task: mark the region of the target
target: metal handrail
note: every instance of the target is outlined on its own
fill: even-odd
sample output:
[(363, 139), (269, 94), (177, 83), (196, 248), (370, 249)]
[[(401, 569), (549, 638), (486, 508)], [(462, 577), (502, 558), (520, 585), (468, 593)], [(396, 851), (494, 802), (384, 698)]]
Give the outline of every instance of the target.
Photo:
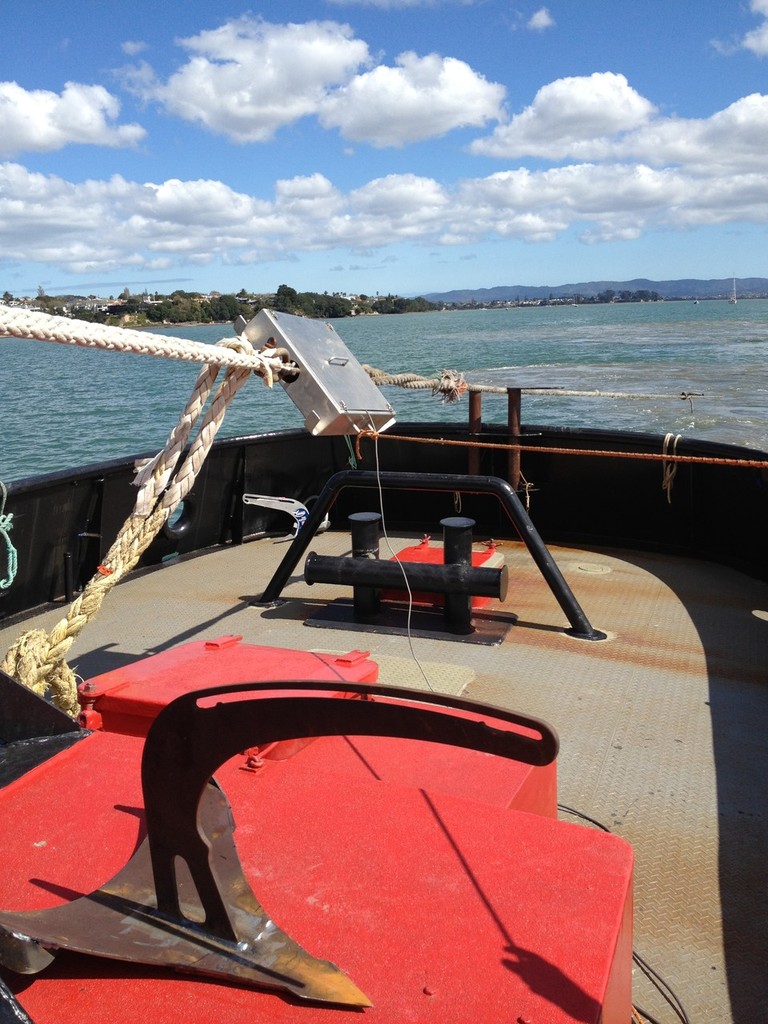
[(510, 518), (518, 533), (570, 623), (569, 634), (579, 639), (604, 640), (607, 635), (592, 626), (534, 525), (515, 491), (507, 481), (496, 477), (455, 474), (430, 474), (344, 470), (329, 479), (312, 508), (307, 520), (287, 551), (257, 603), (267, 605), (276, 603), (297, 565), (341, 491), (347, 487), (380, 488), (437, 492), (457, 492), (495, 495)]

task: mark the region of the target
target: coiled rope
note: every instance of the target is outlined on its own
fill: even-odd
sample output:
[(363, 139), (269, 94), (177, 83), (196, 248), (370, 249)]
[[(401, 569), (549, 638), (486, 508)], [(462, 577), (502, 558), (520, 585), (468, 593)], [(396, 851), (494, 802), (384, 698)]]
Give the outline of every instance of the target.
[[(161, 452), (138, 470), (134, 483), (139, 489), (134, 509), (90, 581), (49, 634), (40, 628), (23, 634), (6, 653), (0, 669), (41, 695), (49, 690), (53, 703), (73, 717), (79, 712), (75, 674), (64, 659), (87, 623), (95, 616), (108, 592), (133, 568), (177, 506), (190, 491), (232, 400), (253, 371), (258, 373), (270, 387), (274, 377), (286, 368), (283, 355), (265, 356), (257, 352), (244, 336), (220, 341), (216, 347), (172, 338), (173, 345), (164, 344), (168, 339), (101, 325), (75, 323), (65, 318), (30, 313), (0, 306), (0, 335), (27, 338), (196, 361), (205, 363), (185, 408)], [(175, 470), (192, 430), (208, 400), (221, 366), (227, 366), (226, 374), (213, 397), (185, 460)], [(5, 517), (6, 540), (9, 520)]]

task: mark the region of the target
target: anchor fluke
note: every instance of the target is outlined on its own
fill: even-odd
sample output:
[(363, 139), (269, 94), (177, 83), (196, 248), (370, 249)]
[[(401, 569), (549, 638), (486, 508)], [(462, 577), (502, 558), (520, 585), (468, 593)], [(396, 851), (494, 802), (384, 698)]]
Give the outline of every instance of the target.
[(49, 965), (59, 949), (130, 962), (170, 968), (286, 992), (298, 999), (358, 1007), (371, 1006), (370, 1000), (331, 962), (313, 957), (270, 919), (247, 884), (236, 852), (230, 808), (221, 790), (209, 783), (204, 792), (200, 809), (200, 825), (219, 862), (227, 867), (216, 876), (235, 937), (222, 937), (200, 922), (200, 905), (190, 879), (179, 881), (179, 915), (158, 911), (148, 839), (142, 844), (122, 871), (104, 886), (67, 904), (32, 912), (0, 912), (0, 963), (18, 973), (35, 974)]

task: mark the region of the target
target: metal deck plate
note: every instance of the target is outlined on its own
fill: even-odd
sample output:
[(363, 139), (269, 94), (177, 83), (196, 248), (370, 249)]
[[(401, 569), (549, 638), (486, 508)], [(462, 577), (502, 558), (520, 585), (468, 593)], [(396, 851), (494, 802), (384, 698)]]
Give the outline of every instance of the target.
[[(421, 663), (454, 665), (471, 677), (466, 696), (524, 710), (553, 722), (560, 734), (559, 801), (600, 820), (635, 847), (635, 946), (677, 991), (692, 1021), (751, 1024), (762, 1019), (768, 1004), (767, 899), (764, 864), (768, 841), (768, 664), (768, 585), (716, 565), (654, 555), (550, 547), (592, 623), (610, 634), (607, 641), (588, 644), (565, 635), (566, 622), (520, 544), (501, 545), (511, 574), (504, 610), (518, 619), (499, 646), (471, 646), (417, 637), (412, 646)], [(178, 564), (119, 586), (72, 651), (71, 662), (85, 678), (190, 639), (236, 632), (252, 643), (342, 651), (361, 646), (361, 633), (311, 629), (303, 621), (338, 594), (336, 588), (307, 587), (297, 574), (286, 588), (283, 608), (263, 610), (248, 605), (247, 595), (261, 594), (284, 552), (284, 546), (260, 541)], [(411, 659), (411, 645), (400, 636), (368, 634), (365, 645), (373, 659)], [(670, 1018), (670, 1009), (640, 972), (635, 973), (635, 1002), (663, 1021)], [(348, 553), (348, 535), (328, 533), (317, 539), (317, 550), (334, 556)], [(21, 631), (18, 625), (0, 631), (0, 646), (7, 647)], [(429, 684), (410, 678), (412, 685), (441, 688), (439, 672), (429, 672)], [(419, 541), (418, 535), (392, 537), (395, 550)], [(49, 627), (61, 617), (61, 608), (42, 616)]]

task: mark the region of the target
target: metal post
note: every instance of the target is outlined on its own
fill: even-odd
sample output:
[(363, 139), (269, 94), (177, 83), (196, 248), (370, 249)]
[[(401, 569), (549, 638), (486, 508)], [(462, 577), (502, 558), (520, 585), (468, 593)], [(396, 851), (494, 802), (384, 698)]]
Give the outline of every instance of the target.
[[(469, 391), (469, 434), (471, 439), (473, 435), (481, 436), (482, 430), (482, 392)], [(477, 476), (480, 472), (480, 450), (475, 448), (470, 448), (468, 451), (468, 474)]]
[[(379, 527), (381, 515), (375, 512), (358, 512), (349, 515), (348, 520), (350, 527), (353, 559), (379, 559)], [(356, 619), (369, 619), (378, 615), (380, 610), (380, 591), (376, 587), (357, 585), (353, 589), (354, 614)]]
[[(440, 521), (443, 528), (443, 551), (445, 564), (471, 566), (472, 562), (472, 530), (475, 524), (473, 519), (465, 517), (449, 517)], [(471, 621), (472, 603), (471, 595), (454, 592), (445, 593), (444, 604), (445, 623), (449, 632), (456, 634), (468, 634), (473, 632), (474, 628)]]
[[(521, 389), (509, 387), (507, 391), (508, 401), (508, 423), (509, 441), (514, 444), (519, 443), (521, 432)], [(509, 452), (508, 469), (508, 480), (514, 491), (519, 491), (521, 471), (521, 454), (519, 450), (513, 450)]]

